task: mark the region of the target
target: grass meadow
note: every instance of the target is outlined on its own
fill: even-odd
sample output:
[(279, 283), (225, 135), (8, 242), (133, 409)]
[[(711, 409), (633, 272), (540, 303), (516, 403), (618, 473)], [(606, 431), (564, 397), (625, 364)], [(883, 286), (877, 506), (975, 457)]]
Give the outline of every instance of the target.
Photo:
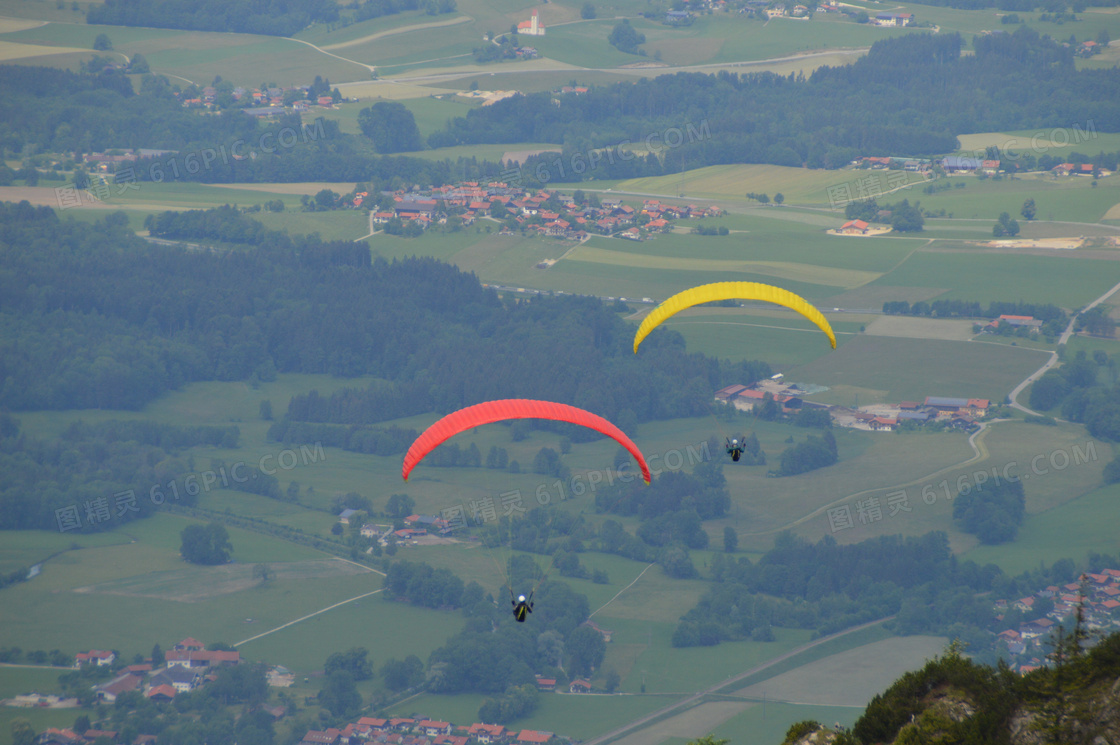
[(8, 573), (20, 568), (28, 568), (52, 556), (69, 550), (118, 544), (128, 541), (125, 537), (111, 533), (81, 534), (64, 534), (51, 531), (0, 531), (0, 573)]
[[(683, 335), (689, 352), (701, 352), (712, 357), (735, 360), (765, 359), (777, 373), (808, 363), (827, 355), (833, 351), (819, 329), (810, 322), (793, 313), (766, 315), (744, 311), (726, 309), (703, 309), (679, 314), (662, 325)], [(830, 318), (830, 324), (837, 336), (838, 347), (854, 338), (859, 331), (860, 323), (840, 322)]]
[(928, 249), (918, 251), (897, 267), (873, 282), (872, 286), (935, 288), (941, 290), (937, 299), (958, 299), (982, 302), (1028, 300), (1037, 303), (1052, 303), (1067, 308), (1078, 308), (1098, 297), (1115, 284), (1115, 269), (1111, 262), (1097, 259), (1078, 259), (1074, 252), (1053, 252), (1057, 255), (1017, 254), (986, 252), (982, 249), (969, 251)]
[[(966, 184), (965, 188), (954, 188), (929, 194), (919, 192), (908, 196), (912, 201), (919, 200), (925, 209), (935, 211), (943, 209), (957, 218), (991, 220), (993, 225), (1001, 213), (1006, 212), (1024, 225), (1020, 212), (1024, 202), (1034, 198), (1036, 205), (1036, 219), (1092, 223), (1099, 221), (1111, 207), (1120, 202), (1120, 178), (1110, 177), (1098, 181), (1095, 188), (1092, 179), (1072, 176), (1057, 178), (1045, 176), (995, 180), (991, 179), (979, 180), (973, 176), (953, 176), (951, 182)], [(1083, 234), (1071, 225), (1065, 234), (1074, 236)], [(986, 230), (990, 233), (991, 225), (985, 225)]]
[[(1082, 563), (1091, 551), (1114, 556), (1120, 553), (1120, 542), (1111, 528), (1120, 517), (1120, 486), (1114, 484), (1099, 487), (1060, 506), (1037, 514), (1027, 514), (1014, 542), (996, 546), (978, 545), (961, 554), (961, 558), (974, 561), (981, 565), (993, 562), (1012, 576), (1044, 565), (1048, 566), (1062, 558), (1070, 558)], [(1028, 495), (1034, 482), (1030, 482), (1024, 485)], [(1049, 467), (1048, 459), (1043, 465)]]
[[(165, 513), (157, 516), (121, 526), (113, 532), (133, 542), (69, 551), (47, 563), (37, 578), (6, 590), (8, 600), (0, 613), (0, 645), (75, 651), (91, 648), (112, 648), (128, 655), (148, 651), (155, 642), (166, 645), (188, 634), (209, 641), (233, 642), (287, 622), (328, 605), (380, 587), (380, 574), (353, 574), (353, 568), (314, 573), (307, 579), (279, 577), (266, 585), (230, 581), (228, 568), (193, 567), (178, 557), (179, 532), (192, 521)], [(298, 561), (336, 561), (320, 553), (259, 534), (229, 528), (235, 563), (283, 563)]]
[(861, 335), (851, 339), (834, 351), (788, 373), (791, 379), (828, 386), (833, 390), (811, 397), (832, 404), (854, 405), (857, 394), (861, 404), (923, 399), (929, 395), (986, 398), (999, 401), (1020, 381), (1043, 364), (1048, 357), (1038, 351), (1005, 346), (929, 339), (914, 339)]
[(710, 166), (678, 174), (625, 180), (619, 184), (618, 191), (626, 192), (672, 194), (686, 194), (691, 197), (744, 199), (747, 193), (766, 193), (771, 197), (779, 191), (790, 204), (829, 205), (829, 187), (847, 187), (856, 193), (856, 182), (869, 177), (876, 179), (873, 187), (881, 193), (908, 181), (894, 182), (893, 178), (905, 179), (913, 183), (920, 183), (920, 176), (910, 172), (831, 170), (797, 168), (764, 164), (739, 164)]

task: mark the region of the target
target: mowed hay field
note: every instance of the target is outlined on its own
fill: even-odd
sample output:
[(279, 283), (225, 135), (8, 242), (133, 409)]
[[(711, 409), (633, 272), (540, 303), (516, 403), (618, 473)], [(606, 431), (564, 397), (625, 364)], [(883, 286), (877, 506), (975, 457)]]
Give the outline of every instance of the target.
[(265, 563), (279, 567), (287, 562), (326, 561), (340, 569), (278, 571), (276, 580), (227, 593), (208, 597), (216, 572), (245, 571), (236, 566), (224, 568), (190, 567), (178, 555), (180, 530), (197, 522), (165, 513), (124, 525), (115, 531), (135, 542), (70, 551), (46, 563), (40, 576), (6, 590), (7, 600), (0, 612), (0, 645), (75, 651), (92, 647), (118, 649), (129, 658), (136, 652), (146, 653), (156, 641), (165, 645), (183, 636), (233, 643), (343, 600), (381, 588), (381, 575), (367, 571), (355, 574), (351, 566), (307, 548), (262, 535), (229, 528), (235, 561), (248, 564)]
[(898, 267), (871, 283), (870, 287), (925, 287), (942, 289), (937, 299), (958, 299), (982, 302), (1027, 300), (1037, 303), (1052, 303), (1065, 308), (1076, 309), (1097, 298), (1116, 283), (1120, 264), (1100, 259), (1078, 259), (1075, 251), (1055, 251), (1053, 256), (1027, 253), (989, 253), (982, 250), (940, 250), (924, 249), (916, 252)]
[(674, 197), (683, 193), (693, 197), (744, 199), (746, 193), (767, 193), (771, 198), (780, 191), (789, 203), (823, 205), (829, 204), (829, 188), (849, 189), (847, 200), (859, 193), (855, 182), (870, 178), (875, 180), (870, 184), (878, 193), (885, 193), (899, 186), (924, 181), (918, 174), (903, 171), (837, 170), (808, 169), (771, 165), (750, 164), (710, 166), (679, 174), (633, 179), (620, 182), (616, 190), (622, 192), (661, 194)]
[[(684, 338), (689, 352), (700, 352), (716, 358), (736, 360), (765, 360), (777, 372), (808, 363), (832, 352), (827, 339), (814, 324), (793, 313), (764, 315), (741, 309), (704, 308), (684, 312), (663, 323), (664, 327), (681, 334)], [(847, 342), (859, 333), (860, 322), (837, 321), (833, 315), (829, 320), (837, 339), (838, 346)]]
[(789, 262), (722, 259), (703, 259), (692, 257), (648, 256), (600, 247), (605, 241), (595, 240), (595, 245), (586, 244), (574, 248), (566, 255), (565, 260), (622, 267), (640, 267), (677, 273), (690, 272), (719, 273), (728, 275), (751, 274), (771, 277), (777, 280), (789, 280), (831, 286), (838, 286), (847, 289), (860, 286), (876, 279), (880, 275), (876, 273), (830, 267), (820, 267)]
[(952, 396), (1002, 401), (1014, 386), (1046, 361), (1048, 353), (1014, 347), (974, 342), (958, 342), (935, 339), (912, 339), (864, 334), (851, 339), (834, 351), (808, 364), (789, 371), (788, 375), (792, 380), (828, 386), (834, 390), (813, 396), (813, 400), (850, 406), (854, 403), (853, 395), (859, 394), (861, 404), (922, 400), (927, 396)]
[[(913, 201), (920, 200), (925, 209), (933, 211), (945, 210), (955, 218), (991, 220), (993, 225), (1001, 213), (1006, 212), (1019, 221), (1021, 227), (1028, 224), (1019, 213), (1023, 204), (1028, 199), (1035, 199), (1037, 220), (1053, 220), (1094, 223), (1102, 219), (1109, 209), (1120, 200), (1120, 178), (1113, 176), (1100, 180), (1095, 188), (1091, 178), (1076, 176), (1057, 178), (1041, 175), (998, 181), (987, 179), (982, 181), (973, 176), (953, 176), (951, 181), (965, 186), (927, 194), (913, 188), (918, 193), (906, 195)], [(1084, 234), (1076, 225), (1068, 225), (1065, 235), (1074, 237)], [(927, 220), (926, 228), (931, 228), (937, 223)]]
[(906, 672), (920, 668), (928, 661), (943, 651), (949, 639), (933, 636), (909, 636), (886, 639), (827, 657), (740, 690), (737, 694), (750, 698), (759, 699), (763, 697), (783, 702), (821, 705), (862, 707)]

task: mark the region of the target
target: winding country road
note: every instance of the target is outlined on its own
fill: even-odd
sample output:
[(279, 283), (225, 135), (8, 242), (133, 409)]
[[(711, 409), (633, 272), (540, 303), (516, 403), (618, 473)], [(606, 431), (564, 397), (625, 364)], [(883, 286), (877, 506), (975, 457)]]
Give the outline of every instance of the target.
[[(1052, 352), (1050, 357), (1045, 364), (1016, 386), (1009, 395), (1011, 406), (1030, 415), (1038, 415), (1036, 412), (1016, 402), (1017, 396), (1030, 384), (1039, 378), (1058, 363), (1059, 359), (1057, 352)], [(1120, 289), (1120, 282), (1084, 308), (1081, 312), (1088, 311), (1103, 302)], [(1075, 313), (1068, 326), (1059, 339), (1059, 346), (1065, 345), (1073, 333), (1077, 314)]]

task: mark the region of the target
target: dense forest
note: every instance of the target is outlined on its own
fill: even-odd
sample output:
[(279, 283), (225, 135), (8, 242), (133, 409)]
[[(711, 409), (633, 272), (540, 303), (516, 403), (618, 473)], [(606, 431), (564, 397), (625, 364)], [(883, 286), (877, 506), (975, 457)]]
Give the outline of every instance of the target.
[[(1101, 131), (1120, 130), (1120, 77), (1115, 70), (1075, 70), (1072, 51), (1024, 26), (1013, 33), (976, 37), (975, 54), (963, 55), (960, 35), (913, 34), (874, 43), (869, 53), (849, 66), (820, 68), (808, 78), (765, 73), (709, 75), (686, 73), (593, 88), (588, 94), (562, 97), (558, 107), (549, 93), (518, 96), (471, 112), (430, 137), (431, 146), (491, 142), (564, 142), (559, 168), (552, 153), (525, 164), (526, 175), (542, 180), (574, 180), (677, 172), (708, 165), (731, 163), (771, 163), (780, 165), (837, 168), (862, 155), (931, 155), (956, 150), (955, 134), (1092, 123)], [(611, 148), (595, 167), (572, 168), (570, 156), (626, 142), (641, 143), (653, 132), (668, 146), (661, 164)]]
[(104, 4), (91, 6), (87, 14), (87, 23), (96, 24), (165, 28), (291, 36), (314, 22), (329, 23), (339, 20), (339, 8), (335, 0), (185, 0), (105, 0)]
[(81, 74), (60, 69), (0, 64), (0, 94), (6, 102), (5, 114), (0, 124), (0, 148), (18, 154), (31, 145), (37, 152), (98, 151), (113, 148), (181, 149), (198, 142), (221, 142), (251, 137), (257, 129), (257, 122), (239, 111), (230, 111), (217, 116), (201, 116), (183, 108), (165, 79), (157, 76), (146, 76), (140, 93), (134, 93), (130, 79), (121, 73)]
[(456, 6), (454, 0), (366, 0), (348, 3), (342, 9), (336, 0), (224, 0), (105, 0), (104, 4), (90, 6), (87, 16), (88, 23), (95, 24), (182, 29), (284, 36), (291, 36), (312, 24), (345, 24), (422, 8), (430, 15), (453, 12)]
[[(321, 396), (314, 392), (294, 397), (285, 416), (273, 426), (272, 438), (289, 442), (322, 441), (361, 452), (397, 453), (412, 433), (368, 424), (423, 412), (444, 412), (498, 397), (542, 398), (573, 404), (605, 416), (631, 432), (641, 422), (708, 412), (712, 391), (730, 383), (749, 383), (771, 373), (766, 363), (732, 363), (685, 352), (682, 338), (667, 330), (655, 331), (636, 357), (630, 348), (633, 328), (597, 299), (567, 296), (503, 302), (473, 276), (435, 260), (372, 261), (364, 244), (329, 242), (250, 228), (241, 237), (260, 243), (225, 252), (156, 247), (132, 234), (122, 214), (111, 214), (95, 226), (61, 219), (50, 208), (0, 204), (0, 409), (10, 411), (83, 408), (136, 409), (187, 382), (209, 380), (271, 380), (280, 371), (378, 377), (378, 383)], [(139, 480), (155, 484), (145, 469), (169, 456), (143, 456), (139, 449), (174, 450), (196, 444), (236, 441), (236, 431), (172, 430), (136, 424), (74, 429), (71, 444), (31, 445), (8, 418), (5, 452), (18, 459), (30, 454), (28, 475), (7, 483), (4, 527), (42, 527), (81, 480), (100, 495)], [(230, 237), (227, 208), (157, 222), (167, 234)], [(106, 467), (107, 448), (127, 449), (131, 460), (110, 478), (90, 475)], [(541, 423), (576, 442), (592, 436), (585, 428)], [(54, 483), (49, 495), (26, 485)], [(189, 469), (168, 468), (169, 478)], [(88, 454), (75, 444), (89, 440)]]

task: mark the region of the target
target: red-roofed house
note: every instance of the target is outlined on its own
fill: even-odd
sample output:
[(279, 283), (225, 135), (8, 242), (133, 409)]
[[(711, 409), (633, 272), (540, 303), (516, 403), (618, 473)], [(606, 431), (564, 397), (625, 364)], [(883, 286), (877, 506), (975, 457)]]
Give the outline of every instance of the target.
[(546, 743), (553, 737), (548, 733), (522, 729), (516, 738), (516, 743), (529, 744), (537, 744)]
[(77, 667), (83, 664), (96, 662), (97, 665), (102, 666), (111, 665), (115, 659), (115, 655), (112, 651), (96, 650), (90, 650), (90, 652), (78, 653), (75, 657)]
[(842, 234), (853, 235), (865, 235), (868, 231), (869, 225), (867, 222), (860, 220), (850, 220), (841, 226), (840, 231)]
[(986, 399), (968, 399), (968, 402), (966, 408), (968, 412), (976, 416), (981, 416), (986, 412), (990, 405), (990, 401)]
[(196, 639), (188, 637), (174, 645), (174, 650), (204, 650), (205, 646), (202, 642)]
[(37, 741), (42, 744), (54, 743), (64, 745), (70, 745), (74, 743), (79, 743), (82, 741), (81, 737), (69, 729), (48, 728), (47, 730), (38, 736)]
[(450, 735), (453, 726), (448, 722), (425, 720), (420, 720), (417, 725), (423, 733), (429, 736), (444, 735)]
[(569, 692), (573, 694), (580, 693), (590, 693), (591, 689), (591, 685), (589, 681), (582, 679), (576, 679), (570, 682)]
[(147, 697), (151, 700), (161, 702), (171, 701), (175, 696), (177, 692), (173, 686), (164, 684), (148, 690)]
[(536, 677), (536, 683), (539, 690), (546, 691), (554, 691), (556, 684), (556, 679), (550, 678)]
[(476, 739), (485, 745), (501, 739), (506, 735), (504, 726), (479, 723), (474, 723), (467, 729), (468, 735)]
[(464, 736), (444, 735), (436, 735), (431, 741), (431, 745), (467, 745), (469, 738)]
[(869, 424), (870, 429), (877, 431), (893, 431), (896, 427), (898, 422), (896, 418), (891, 418), (879, 416), (872, 418)]
[(383, 718), (363, 717), (359, 719), (358, 724), (367, 726), (376, 731), (385, 731), (388, 727), (388, 720)]
[(389, 722), (389, 727), (396, 731), (401, 732), (410, 730), (415, 724), (416, 720), (411, 718), (392, 718)]
[(166, 653), (165, 658), (168, 667), (179, 666), (190, 668), (207, 667), (215, 667), (222, 664), (240, 664), (240, 653), (236, 651), (189, 650), (185, 651), (174, 650)]

